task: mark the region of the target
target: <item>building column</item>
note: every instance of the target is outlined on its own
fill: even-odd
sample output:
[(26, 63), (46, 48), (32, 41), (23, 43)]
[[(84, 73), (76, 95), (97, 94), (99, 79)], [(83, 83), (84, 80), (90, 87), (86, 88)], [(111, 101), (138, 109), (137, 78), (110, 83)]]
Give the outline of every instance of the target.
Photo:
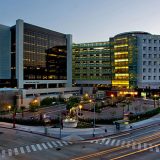
[(23, 64), (23, 42), (24, 28), (24, 24), (23, 20), (18, 19), (16, 22), (16, 72), (17, 84), (18, 82), (17, 87), (20, 88), (24, 88), (23, 85), (23, 72), (24, 71), (23, 67), (24, 69)]
[(67, 40), (67, 85), (65, 86), (69, 87), (72, 87), (72, 35), (69, 34), (66, 36)]

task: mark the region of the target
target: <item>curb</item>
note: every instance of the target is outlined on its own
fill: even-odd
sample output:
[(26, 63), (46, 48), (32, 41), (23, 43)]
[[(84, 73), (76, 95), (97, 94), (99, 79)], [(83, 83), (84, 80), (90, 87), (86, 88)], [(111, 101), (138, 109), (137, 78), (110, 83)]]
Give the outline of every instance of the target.
[[(135, 128), (129, 129), (125, 131), (120, 131), (116, 133), (106, 135), (102, 136), (102, 135), (95, 137), (91, 138), (87, 138), (84, 140), (76, 141), (80, 143), (89, 141), (93, 140), (97, 140), (103, 138), (112, 136), (117, 135), (121, 133), (131, 132), (133, 131), (140, 130), (144, 128), (149, 128), (153, 126), (160, 125), (160, 122), (156, 122), (158, 123), (154, 123), (147, 125)], [(0, 128), (10, 129), (19, 131), (29, 133), (38, 135), (51, 138), (54, 138), (58, 140), (61, 140), (61, 138), (56, 137), (49, 135), (47, 135), (43, 133), (33, 131), (29, 131), (17, 128), (7, 127), (1, 126), (0, 124)]]
[(125, 131), (120, 131), (117, 133), (115, 133), (108, 135), (101, 137), (103, 136), (99, 137), (90, 138), (88, 139), (80, 141), (82, 142), (86, 142), (92, 140), (96, 140), (101, 138), (108, 137), (112, 136), (117, 135), (120, 133), (132, 132), (133, 131), (140, 130), (144, 128), (149, 128), (153, 126), (160, 125), (160, 122), (156, 122), (158, 123), (154, 123), (147, 125), (135, 128), (129, 129)]

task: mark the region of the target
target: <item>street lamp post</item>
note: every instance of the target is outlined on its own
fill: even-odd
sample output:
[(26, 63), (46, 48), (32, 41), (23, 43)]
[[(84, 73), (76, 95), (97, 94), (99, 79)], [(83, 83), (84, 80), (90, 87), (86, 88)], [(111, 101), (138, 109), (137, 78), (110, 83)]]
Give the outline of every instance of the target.
[(114, 94), (111, 94), (111, 98), (112, 104), (113, 106), (113, 100)]
[(79, 105), (80, 113), (80, 117), (81, 115), (81, 113), (82, 105)]
[(61, 111), (59, 117), (60, 129), (59, 137), (61, 140), (62, 135), (61, 131), (63, 127), (62, 125), (63, 125), (62, 119), (62, 115)]
[(94, 105), (94, 117), (93, 130), (93, 137), (95, 137), (95, 103)]
[(156, 106), (156, 99), (157, 95), (152, 96), (154, 97), (154, 109)]
[(93, 124), (93, 137), (95, 137), (95, 103), (91, 100), (88, 101), (91, 103), (93, 102), (94, 107), (94, 111)]
[(10, 113), (11, 106), (9, 105), (8, 107), (9, 111), (9, 115)]

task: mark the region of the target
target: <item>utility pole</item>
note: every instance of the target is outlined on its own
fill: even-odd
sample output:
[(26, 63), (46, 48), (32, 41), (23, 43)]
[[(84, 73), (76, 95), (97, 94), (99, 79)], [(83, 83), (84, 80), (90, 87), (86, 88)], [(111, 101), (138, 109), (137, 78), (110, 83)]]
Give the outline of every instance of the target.
[(59, 120), (60, 130), (59, 137), (61, 140), (61, 135), (62, 123), (62, 119), (61, 115), (62, 116), (60, 111)]

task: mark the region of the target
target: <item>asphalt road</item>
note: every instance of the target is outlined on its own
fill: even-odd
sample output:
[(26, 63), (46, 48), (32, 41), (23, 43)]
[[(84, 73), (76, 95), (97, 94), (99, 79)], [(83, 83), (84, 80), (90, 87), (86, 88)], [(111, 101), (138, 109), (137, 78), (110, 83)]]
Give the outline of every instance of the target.
[(29, 133), (8, 129), (0, 128), (0, 159), (5, 160), (45, 160), (43, 159), (50, 160), (87, 160), (85, 159), (92, 160), (145, 160), (159, 160), (160, 158), (159, 154), (160, 154), (160, 125), (153, 125), (148, 128), (139, 129), (134, 131), (122, 133), (112, 136), (100, 139), (92, 140), (80, 143), (72, 144), (66, 141), (56, 139)]
[(144, 129), (125, 133), (110, 137), (91, 141), (91, 142), (94, 146), (95, 147), (99, 148), (99, 151), (96, 151), (87, 155), (75, 158), (72, 158), (72, 160), (122, 160), (159, 160), (160, 158), (160, 126), (156, 125), (149, 128)]

